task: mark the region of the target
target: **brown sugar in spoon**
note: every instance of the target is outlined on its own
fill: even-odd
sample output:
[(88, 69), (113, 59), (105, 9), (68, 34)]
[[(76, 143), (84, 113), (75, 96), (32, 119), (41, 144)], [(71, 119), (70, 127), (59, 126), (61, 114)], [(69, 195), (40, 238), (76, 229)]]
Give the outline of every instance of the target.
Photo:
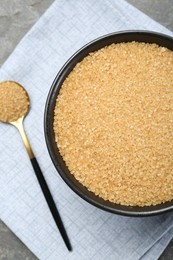
[(27, 137), (24, 129), (23, 122), (24, 119), (29, 110), (30, 106), (29, 97), (25, 89), (19, 84), (15, 82), (11, 81), (0, 82), (0, 121), (14, 125), (18, 130), (21, 136), (23, 141), (29, 157), (35, 173), (43, 193), (48, 205), (56, 224), (69, 251), (73, 250), (72, 249), (71, 245), (62, 221), (54, 201), (44, 177), (37, 161), (35, 157)]

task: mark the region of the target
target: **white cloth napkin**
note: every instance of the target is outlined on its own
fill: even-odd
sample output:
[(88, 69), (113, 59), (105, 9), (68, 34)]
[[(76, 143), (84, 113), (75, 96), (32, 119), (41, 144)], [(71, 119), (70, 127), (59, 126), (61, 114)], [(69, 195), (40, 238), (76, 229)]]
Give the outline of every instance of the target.
[(50, 159), (45, 143), (43, 128), (44, 107), (49, 89), (57, 73), (66, 60), (80, 47), (99, 36), (112, 32), (130, 29), (146, 29), (172, 35), (170, 31), (152, 20), (123, 0), (100, 0), (96, 1), (70, 0), (57, 0), (53, 4), (24, 38), (0, 70), (0, 80), (14, 80), (24, 85), (30, 95), (31, 103), (31, 110), (25, 120), (25, 128), (36, 156), (58, 207), (73, 247), (73, 253), (68, 252), (53, 220), (41, 191), (17, 130), (12, 126), (0, 123), (0, 217), (8, 226), (26, 245), (39, 259), (44, 260), (87, 260), (91, 259), (98, 260), (113, 260), (157, 259), (173, 236), (173, 213), (168, 213), (160, 216), (141, 218), (124, 217), (105, 212), (94, 207), (77, 196), (62, 180), (56, 171)]

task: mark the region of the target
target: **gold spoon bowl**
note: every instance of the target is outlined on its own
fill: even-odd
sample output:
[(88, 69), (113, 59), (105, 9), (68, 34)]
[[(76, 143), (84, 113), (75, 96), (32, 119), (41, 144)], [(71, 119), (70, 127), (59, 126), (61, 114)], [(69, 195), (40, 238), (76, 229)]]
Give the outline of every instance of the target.
[(26, 91), (20, 84), (12, 81), (5, 81), (0, 83), (0, 104), (1, 108), (0, 113), (0, 121), (14, 125), (18, 130), (21, 136), (28, 154), (30, 159), (34, 158), (34, 155), (28, 139), (25, 132), (23, 124), (23, 121), (28, 112), (29, 112), (30, 104), (28, 93)]

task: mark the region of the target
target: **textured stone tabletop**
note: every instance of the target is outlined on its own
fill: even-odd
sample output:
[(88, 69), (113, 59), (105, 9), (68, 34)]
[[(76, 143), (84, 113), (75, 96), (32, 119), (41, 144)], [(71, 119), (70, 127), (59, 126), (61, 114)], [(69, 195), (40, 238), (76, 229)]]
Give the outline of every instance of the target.
[[(31, 27), (51, 4), (54, 0), (0, 0), (0, 65), (6, 60), (17, 44), (20, 40)], [(0, 260), (35, 260), (37, 259), (16, 236), (0, 221)], [(169, 29), (173, 32), (173, 0), (128, 0), (129, 4), (130, 3), (145, 13), (149, 16)], [(162, 255), (159, 260), (173, 260), (173, 239)]]

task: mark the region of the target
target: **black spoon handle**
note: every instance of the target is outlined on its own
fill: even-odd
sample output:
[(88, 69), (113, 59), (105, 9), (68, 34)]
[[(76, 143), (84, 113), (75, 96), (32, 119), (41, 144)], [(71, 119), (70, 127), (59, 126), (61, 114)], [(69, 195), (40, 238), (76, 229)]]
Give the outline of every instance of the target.
[(53, 217), (58, 228), (65, 243), (69, 251), (72, 251), (72, 247), (71, 245), (65, 229), (59, 213), (56, 207), (55, 203), (51, 194), (48, 186), (45, 180), (41, 170), (37, 161), (35, 157), (30, 159), (39, 183), (41, 187), (43, 193), (48, 205)]
[(36, 175), (41, 188), (48, 205), (56, 224), (67, 247), (69, 251), (72, 251), (72, 247), (69, 240), (65, 229), (59, 213), (57, 209), (54, 201), (48, 186), (45, 180), (41, 170), (37, 161), (35, 157), (33, 152), (26, 134), (24, 129), (23, 122), (24, 116), (15, 121), (10, 123), (13, 125), (18, 129), (23, 141), (32, 165)]

